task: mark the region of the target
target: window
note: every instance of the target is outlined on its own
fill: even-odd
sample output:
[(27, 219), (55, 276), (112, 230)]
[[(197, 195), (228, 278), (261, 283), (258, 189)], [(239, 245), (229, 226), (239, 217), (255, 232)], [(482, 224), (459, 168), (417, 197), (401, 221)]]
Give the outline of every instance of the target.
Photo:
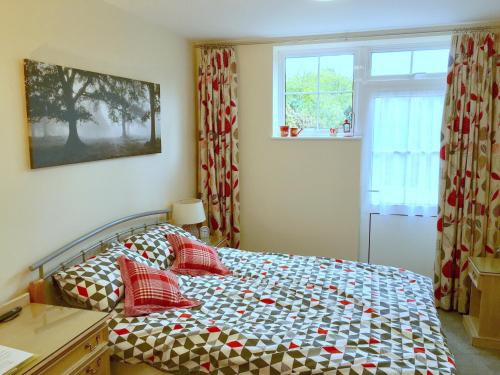
[[(355, 69), (356, 59), (355, 50), (351, 48), (318, 50), (303, 46), (288, 48), (276, 47), (275, 52), (275, 85), (274, 106), (275, 110), (273, 130), (273, 137), (279, 137), (281, 125), (303, 128), (300, 137), (329, 137), (330, 128), (343, 129), (343, 124), (347, 118), (352, 123), (355, 95)], [(351, 129), (349, 135), (353, 134)]]
[(371, 202), (373, 212), (392, 214), (421, 215), (435, 216), (438, 197), (440, 132), (444, 100), (442, 93), (438, 92), (423, 92), (417, 91), (406, 93), (377, 93), (372, 100), (373, 114), (371, 119), (373, 134), (371, 158), (371, 189), (372, 193)]
[(352, 116), (353, 104), (353, 72), (354, 56), (350, 54), (303, 57), (291, 57), (285, 59), (285, 90), (284, 94), (285, 116), (285, 123), (290, 126), (304, 128), (305, 133), (314, 134), (328, 133), (330, 127), (341, 127), (347, 117), (349, 120)]
[(401, 75), (418, 74), (424, 74), (445, 73), (447, 68), (449, 49), (433, 49), (431, 50), (400, 51), (380, 52), (373, 52), (371, 55), (371, 76)]
[(371, 213), (435, 216), (437, 211), (439, 180), (439, 160), (440, 134), (444, 104), (445, 84), (445, 76), (448, 64), (448, 49), (429, 49), (370, 52), (370, 74), (364, 94), (368, 109), (365, 117), (367, 126), (369, 146), (365, 158), (369, 168), (369, 177), (370, 195), (368, 200)]
[(273, 136), (280, 138), (280, 125), (304, 128), (301, 137), (329, 137), (331, 128), (338, 129), (337, 133), (343, 134), (343, 125), (346, 118), (352, 125), (348, 135), (361, 135), (361, 129), (356, 122), (358, 115), (357, 104), (366, 94), (371, 85), (381, 81), (399, 81), (440, 79), (447, 71), (449, 36), (447, 42), (423, 41), (413, 39), (407, 46), (401, 40), (341, 43), (317, 46), (285, 46), (275, 47)]
[(341, 127), (346, 118), (351, 120), (353, 126), (350, 135), (363, 136), (363, 169), (362, 173), (363, 189), (363, 209), (370, 212), (418, 215), (435, 215), (438, 197), (439, 161), (439, 147), (450, 40), (449, 36), (350, 42), (304, 46), (275, 46), (273, 137), (280, 137), (279, 126), (285, 124), (305, 128), (299, 137), (330, 138), (329, 129)]

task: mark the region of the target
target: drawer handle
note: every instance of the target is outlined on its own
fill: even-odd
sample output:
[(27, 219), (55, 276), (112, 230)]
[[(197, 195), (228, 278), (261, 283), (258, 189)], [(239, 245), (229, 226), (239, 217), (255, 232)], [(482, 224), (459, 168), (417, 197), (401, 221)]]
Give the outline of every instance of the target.
[(86, 373), (89, 374), (95, 374), (97, 373), (99, 368), (100, 368), (101, 362), (101, 358), (98, 358), (97, 363), (96, 361), (96, 366), (95, 368), (89, 367), (86, 369)]
[(89, 350), (91, 353), (96, 348), (99, 343), (100, 339), (100, 338), (98, 335), (95, 340), (95, 345), (90, 344), (92, 343), (87, 343), (84, 348), (87, 350)]

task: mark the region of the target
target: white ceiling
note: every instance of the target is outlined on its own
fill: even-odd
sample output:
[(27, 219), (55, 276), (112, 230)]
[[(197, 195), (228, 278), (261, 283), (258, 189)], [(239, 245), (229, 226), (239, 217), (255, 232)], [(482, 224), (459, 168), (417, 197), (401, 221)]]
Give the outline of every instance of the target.
[(190, 39), (231, 39), (302, 36), (320, 34), (330, 34), (342, 32), (371, 31), (389, 29), (427, 27), (489, 21), (500, 21), (500, 0), (334, 0), (330, 1), (308, 0), (104, 0), (122, 9), (145, 18)]

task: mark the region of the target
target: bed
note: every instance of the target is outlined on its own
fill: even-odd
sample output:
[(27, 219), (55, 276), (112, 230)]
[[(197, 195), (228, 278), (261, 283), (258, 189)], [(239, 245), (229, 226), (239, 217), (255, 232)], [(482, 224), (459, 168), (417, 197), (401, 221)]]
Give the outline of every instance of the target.
[(109, 342), (115, 359), (123, 363), (118, 367), (130, 369), (147, 364), (158, 370), (176, 374), (206, 373), (239, 374), (456, 374), (454, 360), (445, 340), (434, 304), (431, 279), (403, 269), (321, 257), (303, 256), (266, 252), (252, 252), (220, 247), (218, 254), (222, 261), (233, 273), (229, 276), (178, 276), (184, 296), (204, 301), (201, 306), (189, 309), (180, 309), (133, 318), (123, 315), (123, 301), (118, 301), (110, 312), (109, 329)]

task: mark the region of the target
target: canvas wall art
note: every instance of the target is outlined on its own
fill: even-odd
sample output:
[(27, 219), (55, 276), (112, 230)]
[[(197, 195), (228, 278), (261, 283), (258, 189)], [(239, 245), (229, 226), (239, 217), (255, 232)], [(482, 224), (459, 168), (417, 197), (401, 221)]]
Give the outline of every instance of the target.
[(160, 100), (160, 88), (159, 84), (50, 64), (26, 59), (24, 63), (28, 121), (30, 130), (30, 148), (31, 168), (38, 168), (129, 156), (157, 153), (161, 153)]

